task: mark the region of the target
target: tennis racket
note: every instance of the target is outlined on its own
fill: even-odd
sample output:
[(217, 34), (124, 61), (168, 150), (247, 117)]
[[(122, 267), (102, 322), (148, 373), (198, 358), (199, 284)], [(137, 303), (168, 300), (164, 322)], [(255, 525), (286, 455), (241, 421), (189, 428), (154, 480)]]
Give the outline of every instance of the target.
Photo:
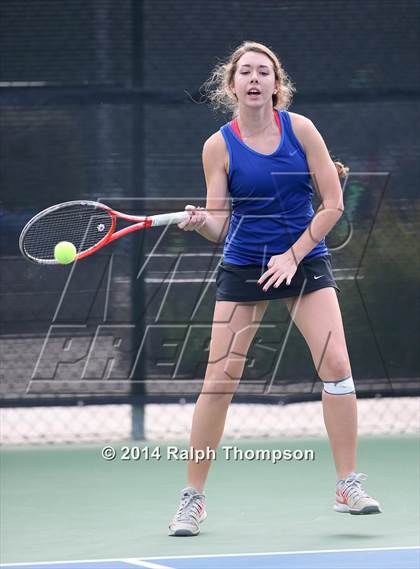
[[(56, 244), (62, 241), (69, 241), (76, 247), (77, 253), (75, 260), (80, 260), (92, 254), (117, 239), (135, 231), (152, 227), (179, 223), (189, 218), (189, 213), (185, 211), (161, 214), (146, 217), (129, 215), (116, 211), (104, 204), (91, 201), (71, 201), (55, 205), (40, 212), (29, 221), (22, 230), (19, 241), (19, 245), (22, 255), (34, 263), (50, 265), (56, 265), (60, 263), (54, 258), (54, 249)], [(131, 221), (132, 224), (117, 231), (117, 220)]]

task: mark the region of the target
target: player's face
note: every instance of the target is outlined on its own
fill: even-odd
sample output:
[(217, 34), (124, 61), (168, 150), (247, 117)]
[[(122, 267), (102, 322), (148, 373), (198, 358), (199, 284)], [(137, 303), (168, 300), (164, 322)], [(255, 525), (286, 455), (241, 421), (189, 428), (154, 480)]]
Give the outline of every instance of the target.
[(268, 104), (272, 105), (272, 95), (276, 89), (274, 69), (271, 60), (264, 54), (252, 52), (247, 52), (239, 59), (233, 81), (232, 87), (238, 99), (239, 104), (254, 107), (259, 107)]

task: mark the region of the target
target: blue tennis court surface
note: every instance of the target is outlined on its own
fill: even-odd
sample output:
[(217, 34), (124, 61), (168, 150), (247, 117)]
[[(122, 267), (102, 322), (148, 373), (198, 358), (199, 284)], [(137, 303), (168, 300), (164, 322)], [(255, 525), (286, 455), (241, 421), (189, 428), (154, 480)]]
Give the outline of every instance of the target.
[(149, 569), (285, 569), (344, 569), (362, 568), (367, 569), (420, 569), (420, 547), (410, 547), (408, 548), (389, 548), (315, 551), (285, 552), (250, 554), (211, 555), (143, 558), (115, 559), (58, 562), (3, 564), (0, 567), (4, 569), (15, 567), (24, 567), (28, 569), (132, 569), (137, 566)]

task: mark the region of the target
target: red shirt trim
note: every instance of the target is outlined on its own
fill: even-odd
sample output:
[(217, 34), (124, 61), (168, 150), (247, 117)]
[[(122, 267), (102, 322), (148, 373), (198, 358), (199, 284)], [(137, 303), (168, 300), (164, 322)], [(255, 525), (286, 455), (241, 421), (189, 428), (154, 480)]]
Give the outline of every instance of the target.
[[(235, 118), (229, 123), (232, 129), (238, 138), (242, 141), (242, 136), (240, 131), (238, 122), (237, 118)], [(282, 131), (280, 118), (278, 113), (274, 108), (273, 110), (274, 116), (279, 129), (280, 135), (281, 137)]]

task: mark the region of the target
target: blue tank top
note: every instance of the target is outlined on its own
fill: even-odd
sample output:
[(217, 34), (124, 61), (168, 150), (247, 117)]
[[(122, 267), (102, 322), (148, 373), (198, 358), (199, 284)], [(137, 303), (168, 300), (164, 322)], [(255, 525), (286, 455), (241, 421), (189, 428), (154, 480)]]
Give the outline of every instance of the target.
[[(262, 154), (248, 147), (234, 132), (229, 122), (220, 129), (226, 143), (229, 155), (228, 187), (232, 200), (232, 210), (228, 233), (224, 244), (223, 257), (225, 262), (240, 265), (251, 264), (266, 265), (272, 256), (283, 253), (289, 249), (306, 229), (314, 216), (312, 204), (313, 190), (305, 153), (303, 148), (293, 132), (289, 112), (277, 110), (281, 123), (281, 138), (278, 148), (271, 154)], [(304, 258), (309, 258), (323, 255), (329, 253), (323, 238)]]

